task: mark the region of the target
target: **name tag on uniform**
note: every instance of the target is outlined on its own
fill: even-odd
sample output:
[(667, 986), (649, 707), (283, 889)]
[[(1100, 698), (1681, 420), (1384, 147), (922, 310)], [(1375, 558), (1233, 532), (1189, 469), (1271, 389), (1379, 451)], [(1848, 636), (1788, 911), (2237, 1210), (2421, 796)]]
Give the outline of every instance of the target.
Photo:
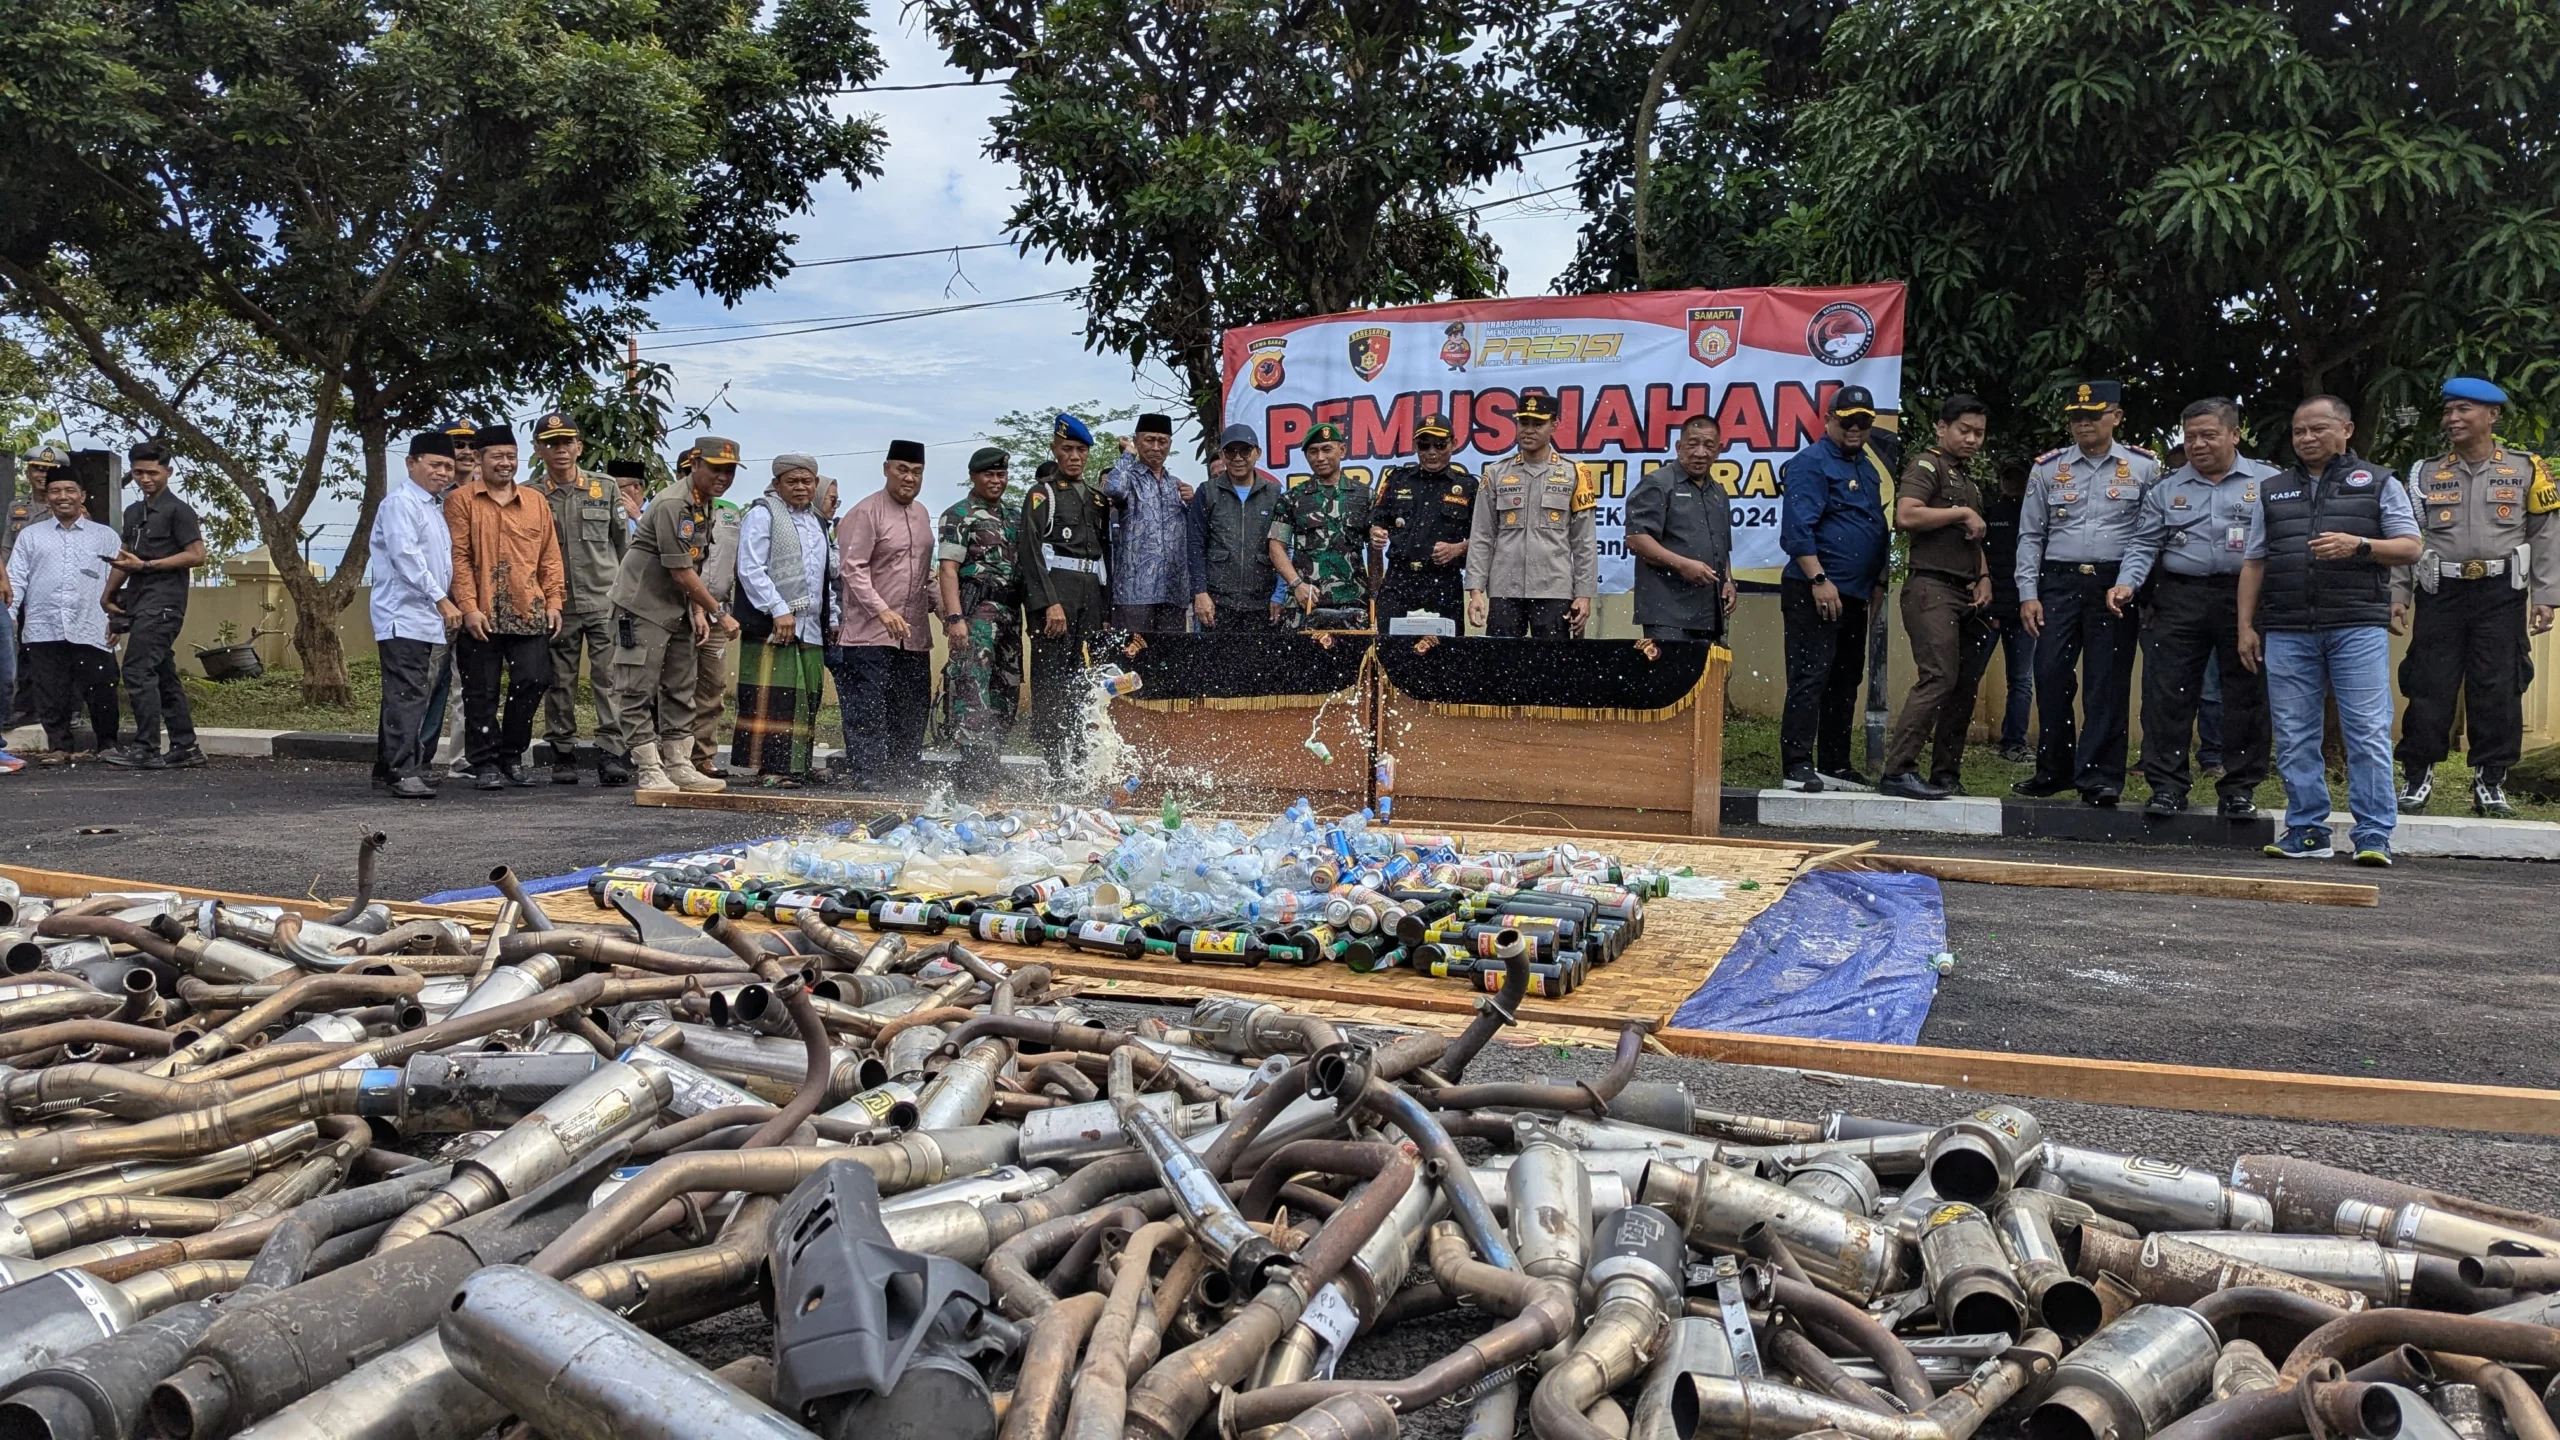
[(2182, 510), (2190, 508), (2190, 498), (2182, 493), (2171, 497), (2170, 506), (2174, 509)]
[(2248, 526), (2236, 524), (2226, 527), (2226, 549), (2235, 552), (2245, 551), (2248, 532)]

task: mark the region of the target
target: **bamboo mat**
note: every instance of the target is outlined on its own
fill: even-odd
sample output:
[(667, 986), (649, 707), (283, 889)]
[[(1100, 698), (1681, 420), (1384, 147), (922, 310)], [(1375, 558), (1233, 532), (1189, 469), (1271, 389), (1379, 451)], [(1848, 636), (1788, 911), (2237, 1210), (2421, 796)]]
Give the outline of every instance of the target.
[[(1648, 840), (1560, 832), (1552, 835), (1497, 834), (1455, 831), (1471, 851), (1542, 848), (1558, 841), (1613, 854), (1629, 865), (1690, 866), (1701, 876), (1722, 882), (1716, 899), (1647, 901), (1645, 933), (1613, 963), (1593, 968), (1581, 988), (1552, 1000), (1532, 999), (1521, 1006), (1522, 1035), (1586, 1044), (1595, 1032), (1607, 1039), (1627, 1019), (1661, 1023), (1708, 978), (1751, 920), (1780, 897), (1816, 850), (1724, 845), (1712, 839)], [(1211, 969), (1153, 956), (1135, 960), (1085, 955), (1061, 945), (1021, 947), (970, 942), (972, 949), (1014, 965), (1038, 962), (1083, 981), (1083, 993), (1092, 998), (1189, 999), (1236, 994), (1264, 995), (1329, 1019), (1456, 1030), (1474, 1013), (1476, 994), (1459, 981), (1431, 978), (1403, 968), (1356, 974), (1335, 966)], [(597, 908), (583, 888), (538, 897), (546, 913), (560, 923), (621, 924), (618, 913)], [(450, 907), (492, 916), (502, 902), (482, 899)]]

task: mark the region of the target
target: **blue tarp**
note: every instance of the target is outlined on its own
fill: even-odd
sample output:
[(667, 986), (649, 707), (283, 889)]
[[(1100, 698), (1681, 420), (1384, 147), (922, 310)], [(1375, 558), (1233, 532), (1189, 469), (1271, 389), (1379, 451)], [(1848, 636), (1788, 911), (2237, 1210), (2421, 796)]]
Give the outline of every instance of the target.
[(1937, 879), (1920, 874), (1815, 872), (1793, 879), (1782, 897), (1753, 920), (1704, 985), (1675, 1011), (1673, 1024), (1685, 1028), (1914, 1045), (1934, 997), (1937, 975), (1929, 962), (1946, 948), (1942, 895)]
[[(566, 874), (521, 882), (527, 894), (540, 895), (586, 886), (605, 867), (590, 865)], [(482, 885), (438, 892), (422, 897), (415, 903), (427, 905), (453, 904), (498, 898), (499, 893), (494, 886)], [(742, 852), (750, 847), (786, 837), (769, 836), (756, 839), (695, 848), (652, 857), (638, 862), (612, 862), (646, 864), (701, 854)], [(840, 836), (850, 833), (851, 823), (839, 821), (820, 828), (822, 833)]]

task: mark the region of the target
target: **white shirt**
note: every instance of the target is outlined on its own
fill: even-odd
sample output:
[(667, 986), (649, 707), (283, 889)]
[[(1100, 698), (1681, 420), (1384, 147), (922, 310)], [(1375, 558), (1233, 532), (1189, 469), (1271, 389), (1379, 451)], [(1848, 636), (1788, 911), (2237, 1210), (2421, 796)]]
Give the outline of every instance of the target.
[(451, 596), (453, 572), (452, 540), (440, 502), (413, 481), (403, 480), (384, 499), (373, 526), (370, 610), (375, 637), (445, 644), (448, 637), (438, 604)]
[(25, 643), (69, 642), (109, 650), (108, 617), (101, 604), (113, 560), (123, 549), (115, 531), (82, 516), (65, 526), (48, 514), (40, 521), (30, 521), (20, 533), (8, 560), (7, 576), (22, 613), (21, 639)]
[[(758, 504), (747, 507), (738, 529), (738, 583), (758, 608), (775, 619), (792, 613), (769, 575), (771, 536), (768, 508)], [(827, 537), (823, 526), (812, 510), (793, 508), (788, 511), (800, 546), (802, 573), (813, 587), (826, 584), (832, 575)], [(809, 626), (795, 630), (795, 641), (804, 644), (823, 644), (825, 639)]]

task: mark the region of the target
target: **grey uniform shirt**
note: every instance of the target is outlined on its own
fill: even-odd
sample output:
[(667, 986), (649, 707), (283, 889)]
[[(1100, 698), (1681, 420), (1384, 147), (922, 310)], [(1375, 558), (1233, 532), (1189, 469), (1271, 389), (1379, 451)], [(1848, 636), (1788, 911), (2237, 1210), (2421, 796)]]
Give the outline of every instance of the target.
[(1575, 464), (1558, 455), (1533, 465), (1513, 455), (1485, 467), (1471, 518), (1466, 563), (1468, 588), (1502, 599), (1568, 599), (1597, 596), (1596, 490), (1583, 487)]
[[(2560, 509), (2560, 494), (2547, 461), (2533, 454), (2501, 445), (2483, 460), (2471, 463), (2448, 453), (2411, 466), (2406, 479), (2426, 554), (2447, 570), (2456, 572), (2464, 561), (2512, 561), (2518, 546), (2529, 546), (2528, 571), (2532, 604), (2560, 605), (2560, 537), (2551, 523)], [(2420, 587), (2417, 571), (2428, 563), (2422, 559), (2420, 566), (2395, 569), (2393, 595), (2395, 604), (2409, 604)]]
[(2137, 589), (2156, 571), (2191, 577), (2237, 575), (2242, 567), (2251, 518), (2257, 509), (2259, 483), (2277, 471), (2268, 464), (2242, 455), (2219, 481), (2207, 479), (2191, 465), (2182, 466), (2153, 485), (2145, 495), (2116, 583)]
[[(1708, 564), (1721, 577), (1730, 574), (1730, 515), (1726, 490), (1711, 477), (1692, 477), (1676, 459), (1653, 466), (1628, 498), (1625, 526), (1627, 536), (1649, 535), (1671, 553)], [(1722, 583), (1698, 585), (1638, 559), (1633, 582), (1635, 620), (1638, 625), (1670, 626), (1699, 630), (1723, 629)]]
[(2016, 576), (2021, 601), (2040, 599), (2039, 582), (2046, 563), (2113, 566), (2123, 559), (2133, 536), (2144, 493), (2160, 477), (2159, 463), (2149, 451), (2113, 442), (2106, 451), (2092, 458), (2073, 445), (2041, 455), (2032, 467), (2021, 510)]

